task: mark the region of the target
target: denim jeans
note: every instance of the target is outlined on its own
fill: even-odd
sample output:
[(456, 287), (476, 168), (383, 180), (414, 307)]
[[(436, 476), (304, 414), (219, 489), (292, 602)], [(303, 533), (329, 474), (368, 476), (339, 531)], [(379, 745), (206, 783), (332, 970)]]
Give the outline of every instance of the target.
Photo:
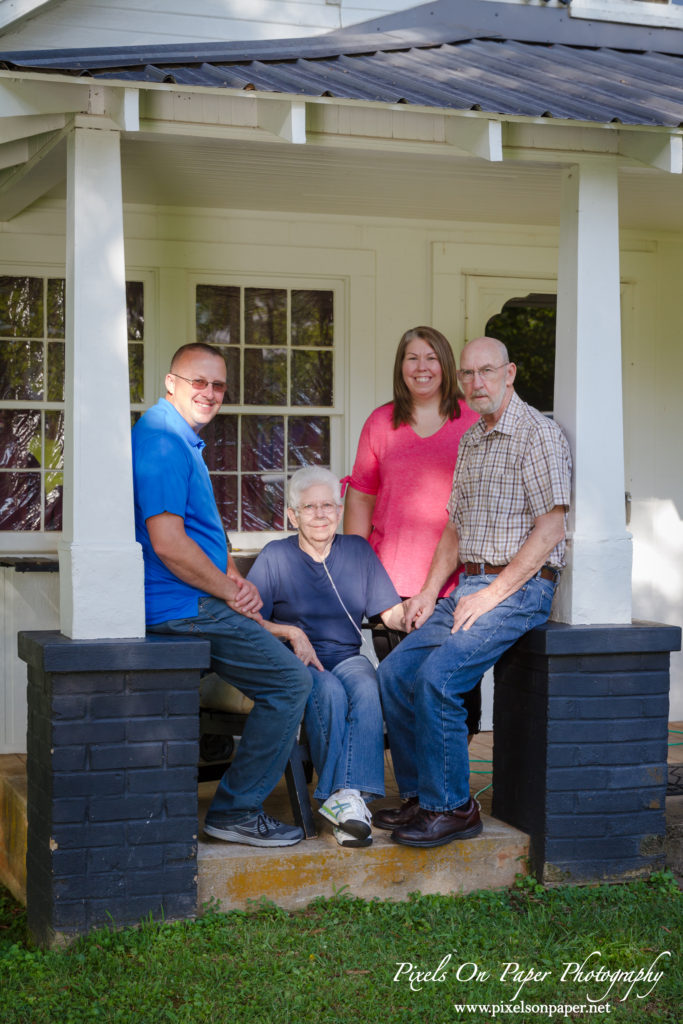
[(147, 628), (150, 632), (189, 635), (209, 639), (211, 646), (212, 669), (254, 701), (254, 706), (247, 719), (237, 751), (229, 767), (220, 781), (206, 818), (215, 824), (235, 821), (262, 810), (262, 803), (282, 776), (293, 745), (311, 687), (310, 673), (293, 652), (256, 622), (234, 611), (222, 600), (212, 597), (200, 598), (197, 617), (171, 620)]
[(450, 596), (439, 601), (433, 613), (423, 626), (409, 634), (380, 665), (378, 675), (394, 770), (402, 798), (418, 796), (421, 808), (434, 811), (454, 810), (469, 799), (469, 760), (467, 742), (466, 714), (462, 697), (520, 636), (548, 619), (555, 587), (555, 583), (535, 576), (493, 609), (480, 617), (467, 631), (462, 629), (452, 635), (453, 612), (459, 599), (488, 585), (495, 576), (462, 576), (459, 586)]
[(368, 799), (384, 795), (384, 739), (382, 714), (376, 673), (368, 659), (360, 655), (345, 659), (330, 672), (308, 667), (313, 683), (304, 718), (312, 759), (319, 779), (314, 796), (322, 802), (340, 788), (358, 789)]

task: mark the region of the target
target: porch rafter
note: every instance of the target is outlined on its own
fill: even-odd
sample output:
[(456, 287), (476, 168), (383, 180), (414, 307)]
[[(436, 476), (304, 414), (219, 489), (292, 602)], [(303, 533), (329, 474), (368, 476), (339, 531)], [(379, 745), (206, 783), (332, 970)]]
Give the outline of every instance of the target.
[[(11, 219), (65, 178), (66, 171), (64, 137), (73, 127), (82, 127), (133, 132), (139, 129), (139, 91), (131, 88), (117, 89), (88, 85), (44, 88), (41, 82), (18, 83), (30, 86), (24, 94), (15, 81), (0, 80), (0, 219)], [(53, 98), (42, 103), (40, 96), (44, 93)]]

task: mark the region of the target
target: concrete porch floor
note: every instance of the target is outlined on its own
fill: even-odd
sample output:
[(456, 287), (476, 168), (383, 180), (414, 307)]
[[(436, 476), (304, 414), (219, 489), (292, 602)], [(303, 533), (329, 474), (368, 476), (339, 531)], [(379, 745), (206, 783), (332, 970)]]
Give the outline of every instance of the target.
[[(373, 829), (373, 846), (362, 849), (341, 849), (334, 839), (330, 825), (314, 812), (318, 835), (291, 848), (267, 850), (229, 844), (204, 837), (200, 827), (198, 848), (198, 906), (217, 900), (223, 909), (245, 908), (251, 900), (268, 899), (290, 910), (302, 907), (318, 896), (330, 897), (343, 890), (364, 898), (405, 899), (412, 891), (448, 893), (498, 888), (512, 884), (516, 873), (526, 871), (527, 835), (490, 817), (491, 783), (492, 732), (477, 736), (470, 747), (472, 794), (479, 793), (485, 831), (474, 840), (453, 843), (430, 851), (409, 849), (392, 843), (388, 833)], [(0, 880), (21, 903), (26, 901), (26, 755), (0, 755)], [(667, 863), (678, 875), (683, 874), (683, 793), (667, 797)], [(266, 802), (266, 812), (289, 821), (293, 820), (284, 780)], [(669, 765), (683, 764), (683, 723), (671, 723)], [(392, 803), (397, 797), (391, 762), (387, 754), (385, 777), (387, 797), (373, 805), (375, 809)], [(206, 782), (199, 785), (199, 821), (201, 825), (216, 782)]]

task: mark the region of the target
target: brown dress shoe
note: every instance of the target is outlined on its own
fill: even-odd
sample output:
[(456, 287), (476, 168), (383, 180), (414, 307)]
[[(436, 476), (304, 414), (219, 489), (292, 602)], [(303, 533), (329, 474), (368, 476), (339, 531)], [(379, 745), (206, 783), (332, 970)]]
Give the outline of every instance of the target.
[(483, 828), (480, 818), (478, 804), (472, 798), (464, 809), (445, 812), (437, 812), (420, 809), (408, 824), (397, 828), (392, 832), (391, 839), (399, 844), (417, 847), (429, 848), (445, 844), (457, 839), (465, 839), (472, 838), (480, 834)]
[(411, 822), (419, 810), (419, 798), (415, 796), (403, 801), (400, 807), (396, 808), (387, 808), (378, 810), (373, 813), (372, 820), (372, 824), (379, 828), (392, 831)]

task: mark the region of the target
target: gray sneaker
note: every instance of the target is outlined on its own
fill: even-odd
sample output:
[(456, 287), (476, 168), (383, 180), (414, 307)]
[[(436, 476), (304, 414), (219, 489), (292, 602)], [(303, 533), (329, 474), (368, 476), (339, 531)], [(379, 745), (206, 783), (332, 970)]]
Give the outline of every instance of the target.
[(275, 847), (295, 845), (304, 838), (304, 832), (302, 828), (289, 825), (271, 817), (262, 811), (242, 821), (228, 822), (221, 825), (205, 821), (204, 832), (208, 835), (226, 841), (261, 847)]

